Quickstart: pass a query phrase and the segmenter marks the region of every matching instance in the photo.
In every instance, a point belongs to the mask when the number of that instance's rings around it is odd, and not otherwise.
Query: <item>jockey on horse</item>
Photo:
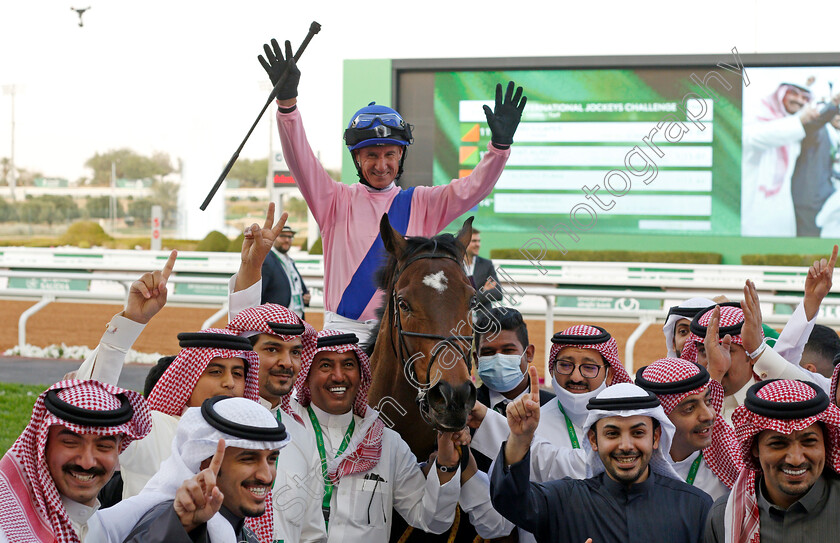
[[[497,85],[494,111],[483,106],[493,138],[488,150],[470,175],[441,186],[421,186],[401,189],[395,183],[402,173],[407,148],[413,141],[410,125],[393,109],[372,103],[356,112],[348,124],[344,138],[358,172],[361,183],[349,185],[332,180],[312,152],[306,137],[296,99],[300,75],[287,40],[285,56],[276,40],[264,46],[265,56],[258,57],[274,85],[288,65],[290,72],[278,96],[277,121],[285,160],[322,232],[324,253],[325,328],[357,333],[362,344],[372,343],[378,322],[374,313],[382,303],[382,293],[377,291],[374,274],[386,255],[379,232],[379,218],[387,212],[391,224],[401,235],[431,237],[489,195],[503,171],[526,100],[519,86],[514,94],[514,82],[509,82],[503,99],[501,85]]]

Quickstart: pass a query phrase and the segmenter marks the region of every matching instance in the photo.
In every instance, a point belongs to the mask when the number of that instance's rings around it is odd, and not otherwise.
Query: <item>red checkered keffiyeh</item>
[[[243,337],[249,337],[255,334],[266,334],[274,336],[285,342],[289,342],[299,337],[304,344],[316,335],[315,329],[291,310],[282,305],[268,303],[246,309],[242,311],[227,325],[227,329],[232,331]],[[292,325],[304,325],[304,333],[299,336],[278,334],[268,323],[274,323]],[[300,417],[291,407],[291,394],[287,394],[281,399],[280,408],[301,423]]]
[[[840,364],[835,366],[832,376],[830,387],[830,401],[836,405],[837,405],[837,395],[838,381],[840,381]]]
[[[244,397],[259,402],[259,357],[253,350],[236,350],[221,348],[195,347],[184,347],[164,373],[149,395],[148,404],[150,410],[159,411],[171,416],[180,417],[185,409],[196,384],[210,362],[215,358],[240,358],[246,361],[247,368]],[[267,513],[261,516],[247,519],[247,524],[256,534],[261,542],[270,543],[273,539],[273,517],[271,511],[270,495],[267,502]],[[238,336],[236,332],[226,329],[210,329],[201,330],[200,333],[212,333]]]
[[[607,341],[599,343],[585,344],[557,343],[553,343],[549,355],[549,370],[553,375],[557,354],[565,347],[585,348],[597,350],[613,370],[613,378],[610,384],[627,383],[633,382],[620,360],[618,352],[618,347],[615,338],[610,337]],[[563,335],[571,335],[584,336],[588,335],[595,336],[601,335],[603,331],[590,325],[580,324],[568,328],[559,333]]]
[[[709,379],[706,383],[690,391],[676,394],[656,394],[667,416],[688,396],[704,393],[707,389],[711,390],[712,406],[717,414],[713,428],[711,445],[702,451],[704,460],[721,482],[731,489],[735,483],[743,466],[739,442],[732,427],[727,423],[721,413],[724,399],[724,390],[716,380]],[[683,381],[699,374],[701,370],[696,364],[679,358],[663,358],[644,368],[642,374],[646,380],[658,383],[669,383]]]
[[[47,466],[45,452],[49,429],[52,425],[60,425],[78,434],[121,435],[120,452],[130,443],[147,435],[151,428],[151,419],[143,398],[135,392],[95,381],[68,380],[56,383],[39,396],[34,405],[30,422],[0,462],[0,526],[10,542],[78,543],[80,539],[75,532]],[[84,426],[62,420],[48,410],[45,404],[45,397],[50,390],[60,390],[57,394],[60,399],[74,406],[89,410],[108,411],[119,408],[121,403],[116,394],[124,394],[133,409],[132,420],[120,425],[107,427]]]
[[[763,416],[749,410],[746,404],[738,407],[732,416],[736,434],[741,442],[741,454],[746,467],[739,476],[727,502],[725,517],[727,529],[727,540],[739,543],[760,543],[759,509],[757,504],[755,484],[757,474],[761,474],[761,467],[757,458],[752,457],[752,448],[756,437],[762,430],[771,430],[785,434],[802,430],[819,421],[823,422],[827,431],[825,438],[827,452],[825,465],[840,474],[840,409],[830,401],[828,407],[819,414],[804,418],[784,420]],[[760,387],[755,395],[760,399],[777,403],[779,411],[783,412],[786,404],[810,400],[816,397],[817,391],[810,385],[800,381],[776,380],[754,385],[750,390]]]
[[[743,311],[740,307],[729,305],[720,305],[720,318],[719,327],[722,328],[739,324],[744,322],[744,315]],[[695,342],[704,343],[705,337],[701,337],[691,332],[686,342],[680,358],[693,362],[697,362],[697,350]],[[704,327],[708,326],[714,306],[706,309],[698,319],[698,323]],[[743,346],[743,342],[740,334],[734,335],[730,334],[732,343]]]
[[[162,375],[150,394],[147,403],[150,410],[157,411],[180,418],[196,384],[210,362],[213,358],[241,358],[247,362],[246,383],[244,397],[256,401],[259,397],[258,372],[259,359],[255,352],[215,348],[186,347],[181,349],[178,355]],[[235,332],[229,330],[212,328],[200,331],[204,333],[212,333],[236,336]]]
[[[355,344],[351,344],[317,347],[316,342],[318,338],[342,334],[334,330],[319,331],[315,337],[304,342],[304,350],[301,370],[295,386],[298,401],[304,408],[311,404],[311,393],[307,381],[314,357],[318,352],[329,351],[341,353],[353,350],[359,362],[361,378],[360,386],[353,407],[354,414],[363,418],[378,417],[377,413],[367,405],[367,395],[372,382],[372,376],[368,356]],[[360,441],[353,439],[344,454],[338,457],[335,462],[330,462],[329,475],[334,485],[338,484],[342,476],[369,471],[377,465],[381,455],[384,424],[381,419],[377,418]],[[356,447],[352,447],[352,443],[359,443]]]

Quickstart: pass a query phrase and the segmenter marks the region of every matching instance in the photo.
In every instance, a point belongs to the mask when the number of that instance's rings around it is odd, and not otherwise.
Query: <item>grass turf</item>
[[[6,383],[0,383],[0,416],[3,422],[0,426],[0,455],[1,457],[14,442],[29,422],[33,405],[38,397],[49,385],[26,385]]]

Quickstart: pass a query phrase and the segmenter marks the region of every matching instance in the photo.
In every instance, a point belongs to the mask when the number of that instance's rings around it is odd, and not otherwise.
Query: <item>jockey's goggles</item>
[[[349,128],[363,129],[371,127],[375,121],[379,121],[381,125],[394,128],[405,129],[406,123],[398,114],[388,113],[375,114],[371,113],[362,113],[355,117],[350,124]]]
[[[400,145],[410,145],[413,141],[411,130],[411,126],[403,122],[402,127],[392,127],[380,124],[370,128],[364,128],[352,127],[345,130],[344,137],[346,145],[351,148],[365,141],[372,140],[388,140],[375,143],[390,143]]]

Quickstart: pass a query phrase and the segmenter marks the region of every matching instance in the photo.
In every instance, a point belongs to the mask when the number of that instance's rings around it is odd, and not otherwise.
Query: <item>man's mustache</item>
[[[78,465],[74,464],[66,464],[62,467],[62,471],[68,473],[72,472],[81,473],[97,476],[100,475],[105,475],[105,471],[103,468],[96,466],[89,468],[85,469]]]

